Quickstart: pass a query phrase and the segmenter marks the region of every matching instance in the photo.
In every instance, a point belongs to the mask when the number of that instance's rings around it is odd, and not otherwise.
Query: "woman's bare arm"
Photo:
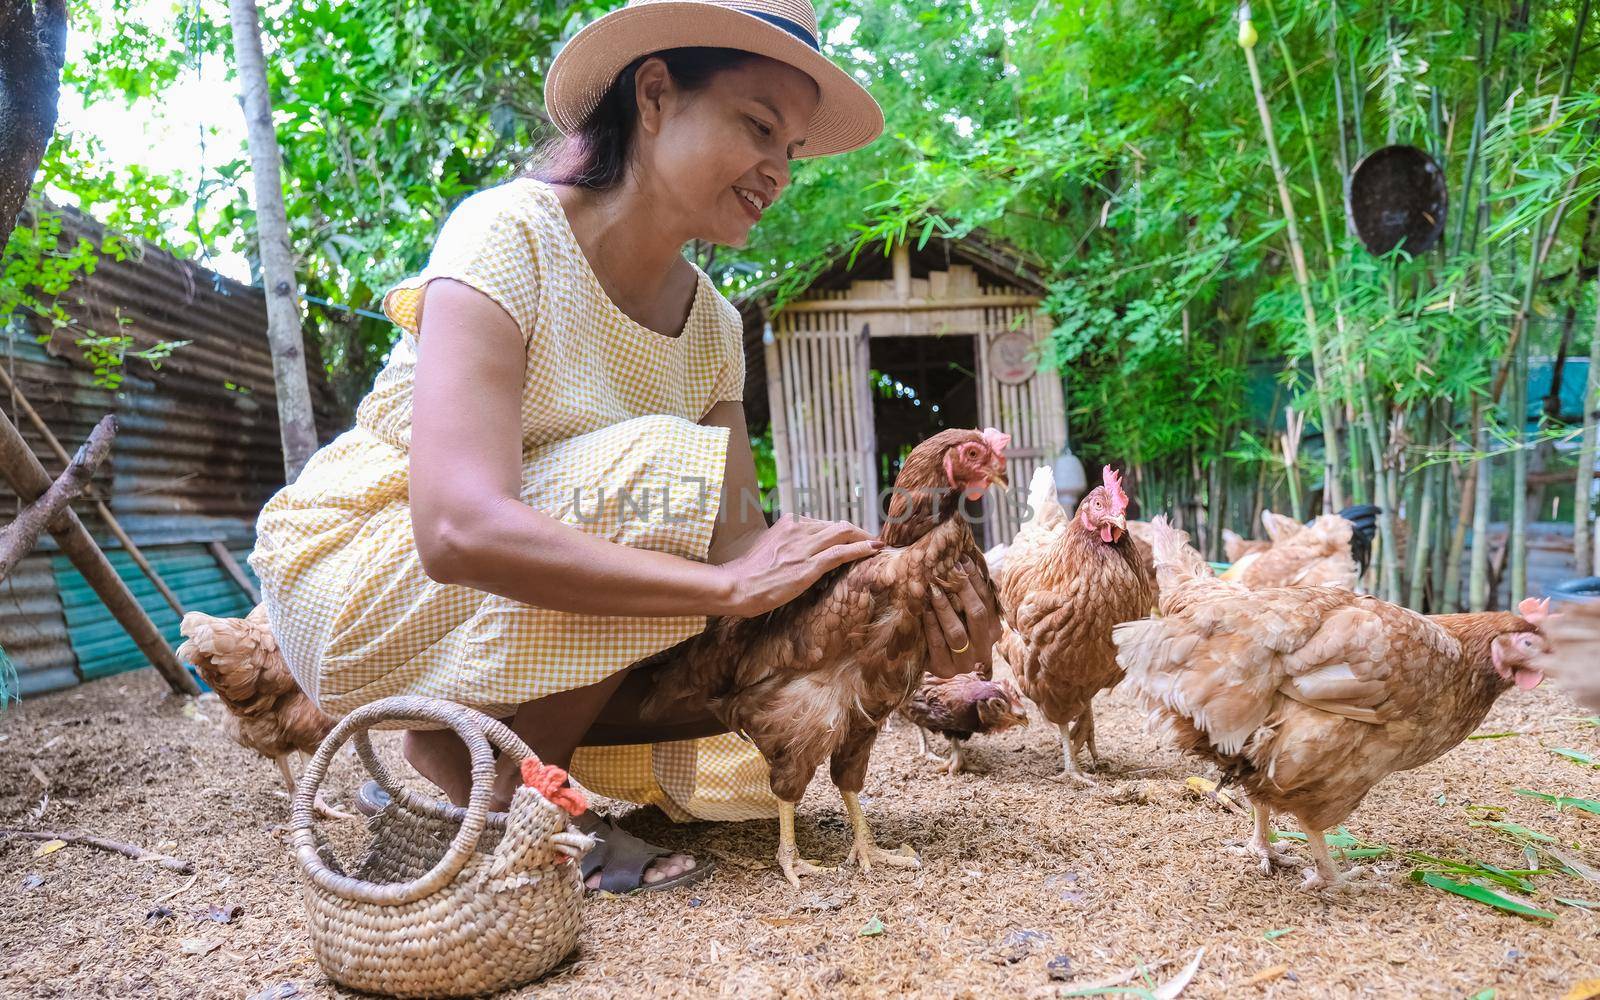
[[[722,401],[715,404],[700,422],[705,425],[727,427],[730,432],[728,456],[716,530],[707,561],[720,566],[749,552],[768,528],[761,506],[755,467],[742,402]]]
[[[429,284],[420,329],[410,456],[410,490],[415,536],[425,571],[435,580],[468,586],[554,610],[611,615],[758,614],[791,600],[830,568],[870,553],[877,543],[859,529],[844,523],[786,517],[770,530],[751,534],[744,547],[719,566],[620,545],[586,534],[522,503],[520,406],[525,364],[524,343],[515,322],[491,298],[462,283],[438,278]],[[730,471],[742,476],[738,452],[730,445]]]

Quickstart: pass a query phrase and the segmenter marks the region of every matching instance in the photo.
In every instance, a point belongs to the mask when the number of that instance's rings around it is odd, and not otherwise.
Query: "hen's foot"
[[[1291,853],[1288,848],[1253,838],[1241,846],[1227,848],[1230,853],[1248,856],[1255,859],[1260,872],[1264,876],[1270,876],[1274,868],[1295,869],[1304,864],[1304,860]]]
[[[878,863],[889,867],[920,868],[920,862],[913,848],[904,844],[895,851],[888,851],[877,846],[869,825],[859,802],[858,793],[841,790],[848,817],[854,832],[852,844],[847,856],[847,863],[856,863],[864,874],[870,873],[873,864]]]
[[[958,741],[952,741],[950,754],[945,769],[947,774],[953,776],[966,769],[966,758],[964,745]]]
[[[1094,788],[1099,786],[1100,782],[1087,774],[1077,766],[1076,762],[1069,756],[1062,771],[1053,776],[1051,780],[1073,784],[1088,788]]]
[[[314,795],[314,807],[316,812],[325,819],[342,821],[357,820],[362,819],[359,815],[341,810],[328,803],[320,790]]]
[[[830,867],[821,865],[809,860],[798,857],[798,852],[792,848],[786,851],[780,847],[777,857],[780,868],[790,885],[797,890],[801,887],[800,876],[826,873],[835,870]]]
[[[913,848],[905,843],[895,851],[883,849],[870,840],[864,842],[859,839],[854,840],[847,856],[847,862],[858,864],[863,874],[870,874],[873,863],[879,863],[887,867],[920,868],[921,864]]]
[[[1303,870],[1304,877],[1299,889],[1307,891],[1315,891],[1335,893],[1353,893],[1372,886],[1373,882],[1366,867],[1356,866],[1341,873],[1335,873],[1331,876],[1314,867]]]

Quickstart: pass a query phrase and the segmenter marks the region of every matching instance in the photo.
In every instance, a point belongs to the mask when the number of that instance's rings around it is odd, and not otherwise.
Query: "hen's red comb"
[[[1110,465],[1103,467],[1102,477],[1105,491],[1115,513],[1124,513],[1129,504],[1129,499],[1123,488],[1120,475]]]
[[[999,457],[1004,457],[1004,450],[1011,444],[1011,435],[992,427],[982,429],[981,434],[986,445]]]
[[[1550,601],[1548,597],[1541,600],[1529,597],[1524,599],[1519,603],[1518,612],[1524,619],[1533,624],[1537,625],[1550,616]]]

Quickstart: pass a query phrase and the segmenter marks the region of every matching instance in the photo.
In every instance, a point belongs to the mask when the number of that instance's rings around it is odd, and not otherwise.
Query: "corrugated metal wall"
[[[253,521],[262,504],[283,483],[282,462],[263,293],[152,248],[119,260],[103,256],[91,275],[80,277],[57,301],[74,323],[54,331],[42,346],[33,339],[49,327],[13,319],[7,335],[0,336],[0,362],[68,451],[76,450],[102,415],[117,413],[119,429],[110,460],[95,478],[95,489],[188,608],[229,615],[249,610],[248,600],[206,550],[204,542],[221,541],[241,559],[253,544]],[[38,550],[0,584],[0,642],[17,667],[24,696],[68,686],[80,678],[143,666],[144,661],[46,536]],[[99,385],[76,340],[89,334],[131,336],[136,351],[163,341],[191,341],[158,366],[130,357],[115,390]],[[111,538],[88,500],[73,505],[162,630],[176,637],[176,617]],[[319,428],[326,441],[345,424],[313,350],[308,359]],[[61,464],[4,391],[0,403],[53,476]],[[104,230],[91,219],[69,209],[51,209],[63,215],[63,239],[75,243],[80,236],[100,245]],[[0,480],[0,523],[10,520],[20,505],[8,485]]]

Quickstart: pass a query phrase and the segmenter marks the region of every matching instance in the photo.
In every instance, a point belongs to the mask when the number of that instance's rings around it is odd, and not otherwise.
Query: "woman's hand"
[[[939,677],[948,677],[985,668],[990,664],[993,646],[1001,634],[1001,620],[979,589],[985,589],[982,576],[968,556],[957,566],[953,592],[961,610],[959,614],[948,596],[937,585],[931,588],[931,608],[924,613],[924,627],[929,647],[929,671]]]
[[[720,567],[730,580],[731,605],[725,613],[748,617],[763,614],[797,597],[823,575],[838,566],[881,550],[885,544],[851,523],[819,520],[785,513],[756,540],[748,550]]]

